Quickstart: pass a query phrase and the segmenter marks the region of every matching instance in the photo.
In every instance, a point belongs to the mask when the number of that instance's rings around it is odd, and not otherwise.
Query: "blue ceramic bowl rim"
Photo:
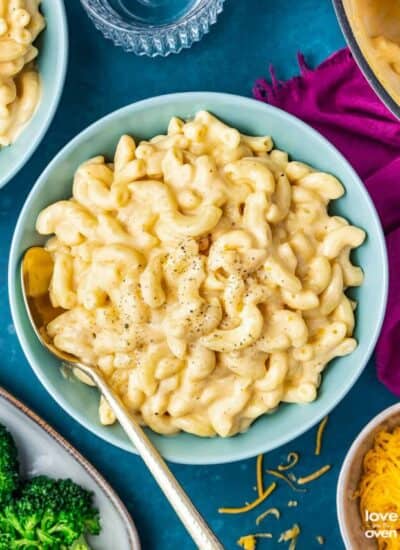
[[[314,426],[338,405],[353,386],[360,376],[372,354],[382,326],[385,314],[388,294],[388,263],[385,239],[380,221],[374,205],[361,180],[345,158],[330,142],[314,129],[296,117],[276,107],[234,94],[201,91],[162,95],[139,101],[116,110],[90,125],[71,140],[52,160],[36,182],[26,199],[17,221],[11,245],[8,270],[8,287],[11,312],[17,335],[23,350],[35,374],[51,396],[71,417],[84,427],[105,441],[129,452],[138,454],[128,440],[122,441],[110,431],[106,435],[84,416],[73,409],[62,394],[52,388],[32,354],[19,317],[17,303],[23,297],[16,290],[16,283],[14,277],[15,269],[21,259],[17,250],[24,228],[22,223],[25,212],[29,208],[31,200],[46,184],[47,176],[62,158],[75,148],[83,137],[99,129],[115,116],[134,111],[138,111],[152,104],[161,107],[170,102],[184,97],[195,100],[216,99],[227,101],[238,101],[244,107],[256,104],[265,108],[266,112],[277,112],[294,129],[299,128],[311,134],[336,155],[344,164],[360,187],[362,193],[371,210],[373,218],[371,222],[378,240],[383,259],[381,278],[382,289],[379,315],[376,319],[372,337],[365,345],[362,359],[345,385],[338,390],[334,399],[307,422],[275,438],[272,446],[266,441],[262,441],[256,446],[249,448],[241,448],[239,443],[236,450],[227,455],[211,458],[199,456],[186,459],[173,452],[163,453],[164,457],[173,462],[183,464],[198,465],[227,463],[249,458],[281,446],[301,435]]]
[[[62,50],[62,61],[55,69],[55,77],[56,82],[55,86],[56,92],[53,96],[45,115],[43,116],[39,131],[34,137],[30,145],[26,150],[25,154],[21,156],[20,160],[14,164],[13,168],[2,178],[0,174],[0,189],[6,185],[22,168],[29,160],[43,139],[54,117],[61,98],[65,82],[67,70],[69,53],[69,39],[66,12],[63,0],[49,0],[52,2],[57,2],[61,17],[59,18],[60,26],[59,32],[61,41],[63,45]],[[30,120],[27,126],[29,126]]]

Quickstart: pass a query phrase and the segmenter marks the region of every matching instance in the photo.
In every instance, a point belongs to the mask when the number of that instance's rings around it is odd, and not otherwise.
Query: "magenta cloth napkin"
[[[351,163],[365,184],[377,208],[386,236],[389,258],[389,301],[383,328],[376,349],[376,361],[379,379],[393,392],[400,396],[400,123],[381,102],[372,90],[357,66],[348,49],[343,49],[334,54],[313,71],[307,66],[303,56],[299,55],[300,75],[287,82],[277,81],[273,68],[271,71],[271,84],[262,79],[257,81],[253,91],[255,98],[281,108],[293,114],[311,125],[333,143]]]

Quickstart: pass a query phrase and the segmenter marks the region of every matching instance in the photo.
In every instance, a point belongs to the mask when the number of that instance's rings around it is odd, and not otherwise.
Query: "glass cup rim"
[[[102,14],[92,5],[93,1],[98,3],[101,0],[81,0],[82,4],[92,18],[96,19],[103,25],[120,32],[142,35],[144,34],[153,35],[157,32],[175,30],[181,26],[186,25],[191,21],[197,20],[203,11],[209,9],[214,3],[217,7],[221,5],[227,0],[203,0],[190,11],[177,20],[161,24],[152,24],[128,23],[123,20],[119,14],[115,13],[116,18],[113,20],[104,18]]]

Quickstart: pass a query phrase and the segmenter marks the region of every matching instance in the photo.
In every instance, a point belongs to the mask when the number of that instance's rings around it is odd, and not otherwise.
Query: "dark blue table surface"
[[[140,99],[170,92],[200,90],[228,92],[249,96],[255,79],[268,73],[268,65],[273,63],[280,78],[285,79],[297,73],[296,53],[302,50],[310,64],[314,65],[345,44],[329,0],[227,0],[223,13],[209,35],[189,50],[165,59],[150,59],[127,54],[107,41],[94,29],[77,0],[66,0],[70,33],[70,62],[65,89],[58,112],[46,137],[28,164],[0,193],[0,383],[49,422],[93,463],[115,487],[134,518],[145,550],[192,549],[193,545],[138,457],[114,448],[89,433],[68,417],[40,385],[23,356],[13,328],[8,305],[6,274],[9,245],[17,217],[28,191],[54,154],[75,135],[89,124],[115,109]],[[326,539],[325,549],[333,550],[343,548],[336,519],[335,494],[339,469],[347,449],[363,425],[379,411],[395,402],[395,398],[378,381],[371,361],[358,383],[331,415],[327,429],[322,458],[313,456],[315,430],[265,456],[266,466],[275,467],[293,449],[301,454],[300,474],[307,473],[326,463],[334,465],[330,473],[311,485],[307,494],[294,493],[282,483],[269,502],[282,510],[281,522],[269,518],[257,530],[254,519],[264,508],[239,516],[221,516],[216,510],[223,505],[239,505],[254,498],[255,459],[227,465],[205,467],[171,466],[174,472],[222,541],[227,549],[235,549],[238,537],[249,532],[271,530],[276,534],[298,522],[303,530],[297,548],[308,550],[319,547],[314,536],[323,535]],[[259,548],[281,548],[285,546],[266,539],[260,540]],[[298,508],[290,508],[286,505],[291,498],[298,500]]]

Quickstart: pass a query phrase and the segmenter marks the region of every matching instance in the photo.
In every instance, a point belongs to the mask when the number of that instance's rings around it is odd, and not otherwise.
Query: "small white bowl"
[[[376,434],[383,429],[391,430],[400,425],[400,402],[383,411],[371,420],[360,433],[353,443],[345,458],[339,477],[337,491],[337,510],[338,518],[341,534],[347,550],[376,550],[377,546],[376,539],[366,537],[363,527],[359,511],[359,500],[353,498],[361,476],[363,459],[368,450],[372,448],[374,439]]]

